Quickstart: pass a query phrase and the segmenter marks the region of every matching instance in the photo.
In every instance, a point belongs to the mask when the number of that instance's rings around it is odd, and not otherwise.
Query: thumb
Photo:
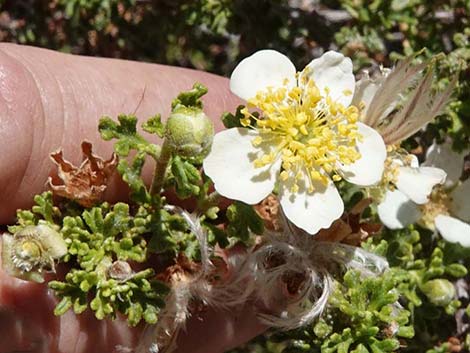
[[[17,209],[30,206],[32,195],[42,191],[48,176],[54,169],[49,159],[50,152],[62,148],[67,159],[76,164],[81,160],[80,142],[85,139],[93,142],[95,153],[107,159],[112,152],[112,144],[101,140],[97,128],[99,118],[104,115],[114,117],[121,113],[135,113],[141,120],[160,112],[164,118],[169,113],[171,101],[180,91],[189,89],[197,81],[209,87],[209,92],[204,98],[206,114],[212,118],[217,130],[223,128],[219,118],[222,112],[233,109],[241,102],[229,92],[228,79],[188,69],[120,60],[74,56],[37,48],[2,43],[0,47],[0,140],[3,148],[0,159],[0,224],[11,222]],[[121,198],[126,189],[115,184],[110,186],[110,192],[116,191]],[[143,173],[149,178],[150,169]]]

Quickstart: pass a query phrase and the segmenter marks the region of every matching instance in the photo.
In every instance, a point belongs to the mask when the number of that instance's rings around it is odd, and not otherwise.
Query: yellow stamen
[[[430,196],[430,200],[425,204],[420,206],[422,216],[419,222],[420,223],[429,229],[434,230],[435,226],[434,222],[436,217],[439,215],[450,215],[449,209],[452,201],[449,195],[441,186],[435,187]]]
[[[336,169],[338,165],[344,165],[353,163],[361,157],[356,146],[362,137],[359,133],[357,125],[359,109],[353,106],[345,107],[331,98],[329,87],[324,88],[325,95],[320,95],[320,90],[312,79],[306,80],[307,74],[298,74],[297,79],[303,85],[290,88],[286,85],[290,82],[286,80],[284,86],[276,89],[272,88],[257,93],[255,97],[249,100],[250,106],[256,107],[262,111],[262,116],[256,119],[247,111],[241,110],[245,117],[241,122],[248,125],[256,121],[256,125],[251,127],[258,129],[260,135],[253,140],[252,144],[256,147],[265,142],[273,145],[273,149],[276,153],[261,153],[254,163],[256,167],[263,167],[274,162],[279,157],[282,162],[281,180],[285,181],[292,177],[292,191],[298,191],[300,181],[307,183],[306,188],[313,193],[315,181],[326,185],[329,181],[327,174],[332,174],[333,180],[337,181],[341,179]],[[353,93],[345,91],[345,95]]]

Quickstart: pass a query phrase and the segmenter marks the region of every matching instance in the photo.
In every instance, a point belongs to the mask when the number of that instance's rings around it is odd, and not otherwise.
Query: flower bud
[[[456,293],[454,285],[449,281],[445,279],[435,279],[427,282],[420,288],[428,298],[430,302],[436,305],[441,306],[445,306],[449,304],[454,298]]]
[[[212,122],[199,107],[189,107],[178,105],[173,110],[166,124],[166,141],[173,151],[183,157],[201,160],[208,154],[211,146],[214,134],[214,127]]]

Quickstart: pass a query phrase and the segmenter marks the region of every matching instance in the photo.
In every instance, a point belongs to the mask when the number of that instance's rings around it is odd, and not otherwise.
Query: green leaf
[[[212,224],[205,222],[203,227],[206,227],[207,231],[207,236],[209,243],[213,243],[216,242],[222,249],[227,247],[230,244],[228,238],[227,234],[223,230]]]
[[[126,313],[128,317],[128,322],[130,326],[134,327],[139,323],[142,318],[144,312],[141,304],[139,303],[133,303],[135,304],[131,305]]]
[[[203,105],[202,101],[200,98],[208,92],[207,88],[203,85],[199,83],[195,83],[192,89],[188,91],[180,93],[177,98],[173,100],[172,105],[172,109],[179,105],[182,105],[188,107],[196,107],[202,109]]]
[[[158,311],[156,307],[152,305],[147,305],[145,310],[143,314],[143,317],[146,323],[149,324],[155,324],[158,320]]]
[[[48,223],[54,224],[54,216],[59,216],[60,212],[58,208],[54,206],[52,196],[52,192],[48,191],[50,192],[45,192],[40,195],[34,196],[34,200],[36,204],[32,207],[32,211],[36,214],[41,215]]]
[[[66,312],[72,307],[73,303],[70,297],[67,296],[63,298],[62,299],[56,306],[54,310],[54,315],[59,316],[63,315]]]
[[[245,117],[241,110],[246,107],[243,105],[239,105],[236,110],[236,111],[235,115],[229,112],[222,114],[221,119],[224,125],[227,129],[237,127],[243,127],[243,126],[240,121],[242,119]],[[250,120],[252,125],[255,126],[256,124],[256,120],[252,118]],[[259,113],[257,112],[252,112],[253,116],[257,118],[259,117]]]
[[[451,264],[445,267],[445,273],[446,273],[456,278],[460,278],[465,276],[468,272],[466,267],[461,264],[455,263],[453,264]]]
[[[191,164],[190,162],[182,160],[179,156],[175,156],[172,160],[171,165],[171,169],[172,173],[175,183],[175,189],[177,194],[180,199],[185,199],[191,196],[199,194],[200,188],[198,184],[202,183],[201,182],[201,177],[198,169]]]
[[[108,213],[105,217],[103,224],[104,233],[106,237],[114,237],[120,234],[124,233],[128,231],[130,227],[131,217],[129,213],[129,205],[122,203],[116,203],[113,207],[111,212]]]
[[[165,133],[165,124],[162,123],[160,114],[156,114],[158,115],[153,116],[142,125],[143,130],[149,133],[155,134],[161,138],[163,138]]]
[[[136,155],[132,164],[133,165],[128,164],[127,160],[122,159],[120,160],[117,168],[123,179],[129,186],[131,190],[131,198],[136,202],[141,204],[150,202],[151,197],[143,180],[141,176],[143,166],[145,162],[145,154],[141,152]]]
[[[227,228],[227,234],[231,237],[239,239],[243,241],[248,241],[250,238],[250,233],[262,234],[264,229],[264,225],[262,220],[253,208],[253,207],[244,203],[236,201],[227,208],[226,215],[229,221]]]
[[[73,305],[73,310],[76,314],[80,314],[84,312],[88,307],[88,303],[87,298],[84,294],[83,296],[80,296],[75,299]]]
[[[82,215],[82,216],[85,221],[85,222],[90,229],[93,233],[103,233],[104,227],[103,217],[101,211],[100,207],[95,207],[90,210],[85,210]]]
[[[156,159],[158,158],[159,150],[159,146],[150,143],[137,132],[137,118],[132,115],[126,115],[122,114],[118,116],[119,124],[112,120],[111,118],[107,117],[100,119],[99,126],[99,130],[103,139],[106,140],[116,139],[118,140],[115,144],[114,148],[117,154],[121,157],[127,157],[132,149],[140,152],[144,152]]]

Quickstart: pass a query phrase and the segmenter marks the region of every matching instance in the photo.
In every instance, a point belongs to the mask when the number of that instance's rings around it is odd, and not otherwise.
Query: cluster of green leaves
[[[364,247],[386,257],[393,268],[405,270],[406,280],[396,287],[401,294],[403,303],[413,315],[413,325],[418,333],[414,339],[407,342],[406,352],[421,352],[456,334],[456,323],[454,315],[457,310],[462,310],[464,304],[459,299],[455,290],[454,285],[457,279],[466,277],[470,252],[457,244],[450,244],[434,238],[432,232],[411,226],[406,229],[394,231],[387,230],[382,239],[370,240]]]
[[[388,66],[398,58],[420,52],[420,59],[428,59],[440,53],[446,53],[445,59],[438,61],[437,72],[439,80],[436,84],[436,89],[442,88],[454,75],[460,75],[454,100],[448,110],[448,115],[442,117],[429,126],[423,137],[427,145],[434,139],[441,140],[448,136],[452,137],[456,150],[462,150],[469,147],[470,123],[470,86],[468,78],[470,55],[470,20],[468,16],[469,0],[453,0],[436,2],[395,0],[394,1],[378,0],[372,2],[360,0],[344,0],[340,2],[353,19],[335,35],[335,40],[345,53],[351,56],[357,70],[379,63],[383,63]]]
[[[115,317],[118,312],[127,316],[130,325],[136,326],[142,318],[149,323],[156,323],[158,311],[164,306],[164,298],[167,292],[167,287],[154,279],[154,273],[151,268],[135,273],[129,273],[127,278],[115,279],[110,276],[108,271],[114,261],[131,261],[142,263],[147,259],[147,247],[144,235],[149,233],[149,216],[145,209],[140,207],[133,216],[127,204],[119,203],[112,206],[105,203],[87,210],[80,210],[72,205],[60,209],[54,205],[51,191],[35,196],[35,204],[31,211],[25,210],[18,211],[17,215],[18,223],[8,228],[13,234],[28,225],[45,224],[59,230],[67,245],[69,251],[61,261],[69,263],[70,268],[62,281],[50,281],[49,286],[61,300],[56,307],[55,314],[61,315],[71,308],[78,314],[90,307],[99,320],[107,316]]]
[[[410,324],[410,312],[402,307],[398,302],[400,294],[397,287],[406,277],[403,271],[390,270],[378,277],[366,277],[354,270],[348,270],[331,297],[329,305],[321,320],[314,324],[296,331],[293,337],[291,332],[274,334],[273,340],[280,340],[284,346],[282,353],[318,352],[327,353],[364,353],[371,352],[375,353],[396,352],[400,345],[400,338],[408,338],[413,336],[414,332],[413,328]]]

